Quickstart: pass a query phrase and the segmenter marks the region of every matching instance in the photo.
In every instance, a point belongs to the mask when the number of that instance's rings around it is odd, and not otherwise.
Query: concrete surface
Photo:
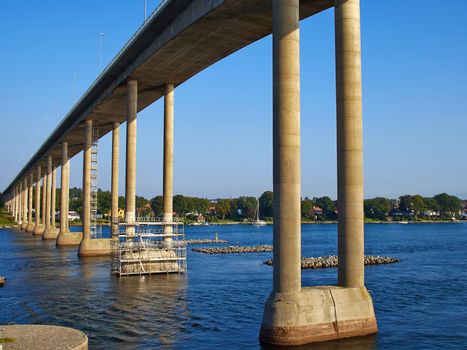
[[[88,337],[81,331],[66,327],[46,325],[12,325],[4,326],[0,325],[0,347],[4,350],[61,350],[65,349],[72,350],[88,350]]]
[[[88,257],[109,256],[110,254],[110,243],[111,239],[92,239],[83,237],[80,243],[79,249],[78,256],[83,257]]]
[[[59,234],[56,241],[56,246],[59,247],[79,246],[83,237],[83,233],[81,232],[68,232],[70,231],[62,233],[61,231]]]
[[[301,345],[313,342],[317,342],[372,334],[377,332],[377,326],[371,297],[365,287],[355,288],[346,288],[335,286],[306,287],[297,293],[272,293],[266,304],[260,332],[260,341],[269,344],[286,346],[295,345]]]

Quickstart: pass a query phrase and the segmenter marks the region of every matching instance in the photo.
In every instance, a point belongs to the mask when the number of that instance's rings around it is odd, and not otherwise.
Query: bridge
[[[7,207],[23,230],[46,239],[56,240],[57,247],[77,246],[80,257],[110,255],[111,239],[97,238],[92,234],[92,189],[96,170],[93,161],[93,143],[108,133],[112,132],[111,210],[113,238],[118,234],[118,197],[120,124],[127,122],[125,186],[125,234],[131,239],[135,234],[136,159],[137,113],[158,99],[164,98],[164,151],[163,164],[164,242],[170,247],[173,234],[173,212],[172,207],[174,94],[176,87],[211,65],[246,46],[272,33],[273,39],[273,174],[274,207],[273,250],[274,263],[272,292],[266,302],[260,333],[260,342],[281,345],[298,345],[312,342],[371,334],[378,331],[371,297],[364,285],[362,118],[360,21],[360,5],[358,0],[164,0],[90,87],[3,192]],[[300,94],[299,21],[334,7],[335,19],[337,133],[338,187],[338,248],[339,262],[337,286],[302,287],[300,260],[301,255],[300,224]],[[70,158],[83,151],[83,233],[69,232],[68,223]],[[56,170],[61,168],[60,225],[58,231],[55,222]]]

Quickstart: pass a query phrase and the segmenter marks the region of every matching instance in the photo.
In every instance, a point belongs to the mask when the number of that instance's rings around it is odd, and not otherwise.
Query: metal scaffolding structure
[[[185,273],[187,269],[186,248],[186,243],[184,237],[184,225],[180,222],[169,222],[157,221],[153,218],[137,218],[136,223],[119,223],[119,236],[114,236],[111,242],[112,266],[112,273],[119,276],[171,273]],[[135,234],[129,235],[125,232],[130,225],[134,228]]]
[[[90,209],[91,211],[90,216],[91,220],[90,233],[91,238],[102,238],[102,227],[97,224],[98,192],[98,151],[99,129],[97,125],[93,129],[91,152],[91,192]]]

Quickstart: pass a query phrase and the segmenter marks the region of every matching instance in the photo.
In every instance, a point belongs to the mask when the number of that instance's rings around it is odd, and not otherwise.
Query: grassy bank
[[[1,209],[0,212],[0,226],[10,226],[15,225],[14,221],[12,217],[9,213],[7,213],[5,209]]]

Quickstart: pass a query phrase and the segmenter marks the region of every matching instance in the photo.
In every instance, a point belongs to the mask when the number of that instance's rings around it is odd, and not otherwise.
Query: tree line
[[[173,196],[173,210],[177,217],[188,220],[195,219],[201,215],[208,221],[231,220],[237,221],[254,220],[258,217],[264,220],[272,220],[273,214],[273,191],[266,191],[258,198],[251,196],[242,196],[235,198],[222,198],[211,200],[206,198],[177,195]],[[459,212],[462,208],[462,202],[458,197],[444,193],[430,197],[424,197],[420,195],[403,195],[396,199],[377,197],[363,200],[364,214],[367,219],[380,220],[396,220],[445,219],[459,218]],[[301,214],[302,220],[315,221],[332,221],[337,219],[338,213],[338,204],[328,196],[310,198],[306,197],[301,199]],[[163,197],[159,195],[149,200],[141,196],[136,197],[136,216],[163,216]],[[97,202],[98,211],[105,217],[111,210],[111,192],[98,189]],[[72,187],[69,193],[69,210],[82,214],[82,192],[80,188]],[[118,205],[120,209],[125,209],[125,196],[119,196]],[[60,209],[60,190],[58,187],[56,198],[56,209]]]

